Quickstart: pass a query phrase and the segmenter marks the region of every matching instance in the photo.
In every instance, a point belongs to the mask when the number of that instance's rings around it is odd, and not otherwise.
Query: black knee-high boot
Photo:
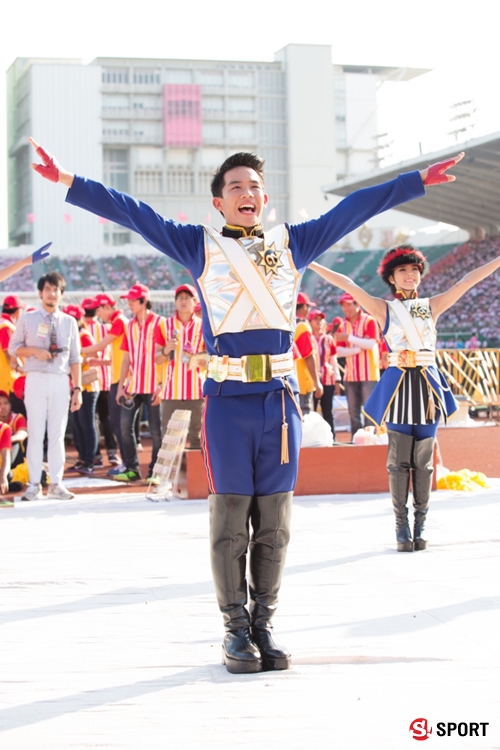
[[[404,552],[413,551],[413,543],[408,520],[408,509],[407,505],[414,439],[413,437],[393,430],[388,430],[388,447],[387,466],[389,478],[389,487],[391,494],[396,523],[397,550]]]
[[[228,671],[232,673],[254,673],[262,670],[262,662],[260,654],[251,637],[249,612],[246,607],[248,596],[246,573],[246,564],[249,539],[249,522],[252,497],[248,496],[228,494],[209,495],[211,561],[213,577],[218,604],[224,618],[225,632],[222,650],[222,659]]]
[[[271,621],[278,604],[278,595],[285,563],[286,553],[290,535],[291,510],[293,493],[289,492],[263,496],[256,496],[252,505],[251,520],[253,533],[250,544],[250,611],[253,640],[260,650],[264,669],[273,670],[289,669],[291,665],[291,656],[287,650],[274,642]]]
[[[426,517],[429,505],[433,473],[433,458],[435,438],[432,437],[421,440],[416,440],[414,445],[412,478],[414,513],[414,549],[417,551],[427,549],[427,542],[423,537]]]

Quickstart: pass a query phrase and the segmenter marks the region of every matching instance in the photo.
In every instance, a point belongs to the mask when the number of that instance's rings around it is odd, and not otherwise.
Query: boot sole
[[[291,661],[291,657],[287,657],[269,658],[264,656],[262,657],[263,669],[265,671],[271,671],[286,670],[290,669],[292,665]]]
[[[425,540],[417,540],[419,541],[415,541],[414,546],[415,551],[419,551],[426,550],[427,548],[427,541]]]
[[[228,672],[234,674],[240,674],[257,673],[263,671],[263,664],[260,659],[250,660],[237,660],[228,656],[222,648],[222,664],[225,665]]]
[[[400,552],[411,552],[414,550],[414,546],[412,541],[408,541],[406,542],[401,542],[397,543],[397,551]]]

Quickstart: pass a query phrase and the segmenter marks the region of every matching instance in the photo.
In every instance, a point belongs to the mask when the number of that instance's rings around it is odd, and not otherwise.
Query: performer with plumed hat
[[[309,266],[326,280],[352,294],[365,310],[377,320],[388,345],[388,368],[364,406],[364,414],[377,426],[386,423],[389,439],[387,464],[390,489],[396,523],[397,551],[425,550],[427,546],[424,531],[432,483],[434,446],[438,423],[441,417],[445,419],[456,411],[457,404],[443,375],[436,367],[435,354],[437,334],[436,323],[440,315],[451,307],[468,290],[500,267],[500,257],[468,273],[447,291],[429,298],[418,298],[418,289],[421,279],[428,271],[429,265],[424,254],[410,245],[401,245],[384,253],[378,272],[391,291],[394,299],[387,300],[371,296],[346,276],[313,263]],[[407,505],[410,476],[412,480],[414,515],[413,536],[410,528]]]

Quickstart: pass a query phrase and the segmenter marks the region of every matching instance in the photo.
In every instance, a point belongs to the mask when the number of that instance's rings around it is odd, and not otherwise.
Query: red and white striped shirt
[[[340,375],[337,362],[336,353],[336,343],[334,338],[329,334],[322,334],[318,337],[314,336],[315,341],[318,353],[318,360],[320,368],[321,385],[333,385],[340,380]]]
[[[85,322],[87,327],[94,339],[96,344],[99,344],[108,332],[107,325],[94,318],[85,318]],[[101,366],[98,368],[99,376],[99,385],[101,391],[110,391],[111,377],[110,366]],[[107,346],[103,352],[99,352],[93,356],[101,359],[105,359],[109,360],[111,357],[110,346]]]
[[[155,343],[164,347],[167,341],[175,336],[173,331],[177,331],[177,343],[174,359],[168,360],[163,366],[163,374],[164,378],[161,394],[161,399],[182,399],[193,400],[202,398],[203,382],[201,371],[196,367],[189,369],[189,363],[190,355],[199,353],[204,351],[204,343],[202,335],[202,320],[194,314],[188,322],[182,323],[177,314],[172,317],[162,319],[156,330],[155,337]]]
[[[155,392],[159,379],[158,375],[160,367],[155,364],[155,332],[162,318],[157,314],[150,311],[141,325],[136,316],[129,321],[126,327],[121,349],[129,353],[130,361],[129,378],[126,384],[126,389],[129,394],[151,394]]]
[[[379,367],[378,326],[375,319],[362,311],[357,319],[353,324],[345,318],[338,329],[339,333],[344,333],[361,338],[373,339],[377,342],[373,348],[367,350],[363,349],[357,354],[352,356],[346,357],[344,381],[352,382],[373,381],[378,381],[380,377]],[[342,346],[350,347],[350,344],[342,342]]]
[[[6,423],[0,421],[0,450],[7,449],[12,449],[12,440],[11,442],[12,431],[11,427]]]

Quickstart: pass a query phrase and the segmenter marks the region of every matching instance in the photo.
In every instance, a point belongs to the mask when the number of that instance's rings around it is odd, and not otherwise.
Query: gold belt
[[[228,356],[211,356],[208,362],[207,376],[220,383],[226,380],[236,380],[247,383],[268,382],[273,378],[290,375],[294,372],[293,353],[275,355],[266,354],[250,355],[244,355],[239,358],[232,358]]]
[[[396,352],[390,352],[388,355],[388,365],[406,368],[414,368],[420,366],[429,366],[435,364],[435,353],[431,351],[423,351],[404,350]]]

